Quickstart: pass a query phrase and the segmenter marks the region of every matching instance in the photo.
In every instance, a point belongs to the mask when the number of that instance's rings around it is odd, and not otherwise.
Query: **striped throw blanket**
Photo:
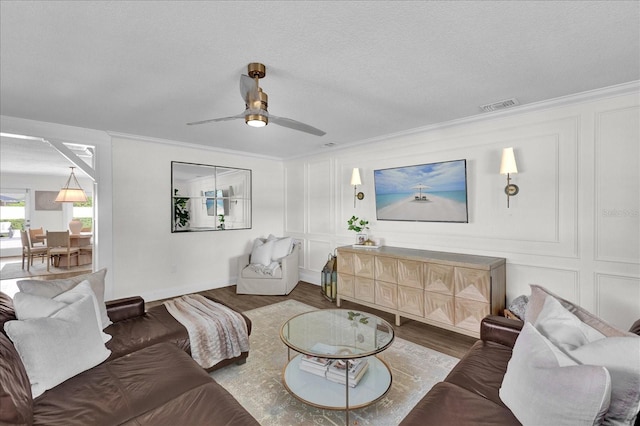
[[[192,356],[195,361],[204,368],[209,368],[223,360],[239,356],[242,352],[249,351],[249,340],[246,322],[240,314],[225,306],[199,295],[187,295],[163,302],[169,313],[187,329],[190,341]]]

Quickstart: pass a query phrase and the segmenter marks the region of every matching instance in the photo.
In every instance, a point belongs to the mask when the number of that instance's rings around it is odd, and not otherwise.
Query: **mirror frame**
[[[248,229],[252,229],[252,170],[242,168],[175,161],[171,161],[171,233],[200,232]],[[185,195],[185,185],[176,181],[176,175],[187,173],[194,176],[183,182],[189,182],[196,189],[190,188]],[[197,220],[196,226],[191,227],[191,220]],[[194,169],[186,172],[185,169]],[[223,212],[219,215],[220,208]]]

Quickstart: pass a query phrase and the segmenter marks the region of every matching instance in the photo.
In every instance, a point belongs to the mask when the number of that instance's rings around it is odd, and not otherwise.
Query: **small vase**
[[[69,229],[72,235],[73,234],[80,234],[82,227],[82,222],[77,220],[73,220],[69,222]]]
[[[367,234],[365,233],[358,233],[356,236],[356,244],[360,245],[364,245],[364,243],[367,239]]]

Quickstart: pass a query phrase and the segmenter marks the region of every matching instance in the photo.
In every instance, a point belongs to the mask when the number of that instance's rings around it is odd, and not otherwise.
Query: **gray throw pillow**
[[[104,298],[106,267],[96,272],[89,274],[81,275],[65,279],[49,280],[45,281],[41,280],[22,280],[17,282],[17,286],[22,292],[49,298],[53,298],[64,292],[69,290],[84,281],[88,281],[95,295],[100,311],[101,324],[102,330],[112,323],[107,314]]]

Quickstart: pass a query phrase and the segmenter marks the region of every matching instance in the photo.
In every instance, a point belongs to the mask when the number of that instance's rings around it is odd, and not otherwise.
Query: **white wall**
[[[507,261],[507,300],[530,293],[528,284],[538,283],[626,330],[640,315],[640,149],[640,103],[637,83],[621,88],[611,88],[520,109],[423,129],[387,137],[351,148],[327,152],[285,162],[285,232],[304,241],[305,251],[301,276],[307,281],[319,283],[322,265],[337,246],[354,243],[355,235],[347,230],[346,220],[355,214],[372,222],[370,233],[387,245],[505,257]],[[460,159],[467,159],[469,224],[376,221],[373,170],[378,169]],[[512,179],[521,189],[507,210],[504,189],[506,178],[498,173],[502,148],[514,146],[519,172]],[[353,208],[353,187],[348,185],[352,167],[360,167],[365,198]]]
[[[177,145],[149,139],[115,136],[113,140],[113,223],[114,229],[113,298],[139,294],[148,301],[201,290],[222,287],[235,283],[237,257],[250,251],[253,239],[271,234],[281,235],[283,231],[284,199],[283,161]],[[252,169],[252,229],[202,232],[171,233],[171,161],[177,161]]]

